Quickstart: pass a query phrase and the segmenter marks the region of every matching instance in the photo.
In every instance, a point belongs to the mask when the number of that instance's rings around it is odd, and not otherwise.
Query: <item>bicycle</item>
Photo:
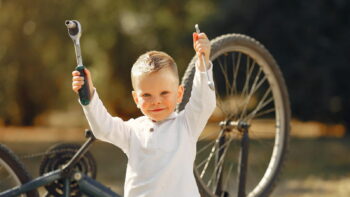
[[[274,58],[264,46],[254,39],[248,36],[240,34],[226,34],[211,40],[212,49],[210,58],[213,63],[213,73],[216,89],[217,104],[216,119],[218,119],[220,129],[216,132],[203,132],[198,142],[194,172],[201,195],[210,197],[223,196],[254,197],[268,196],[272,192],[283,165],[286,154],[289,134],[291,113],[287,88],[282,74]],[[178,111],[182,110],[189,99],[193,80],[195,56],[185,72],[182,82],[185,86],[184,100],[179,106]],[[237,173],[232,171],[233,167],[238,168]],[[233,159],[238,157],[238,161]]]
[[[216,119],[220,128],[216,131],[211,131],[212,123],[208,125],[198,141],[194,172],[201,196],[208,197],[219,197],[237,196],[260,197],[270,195],[282,168],[286,153],[290,128],[290,107],[287,89],[281,72],[275,60],[266,48],[257,41],[245,35],[237,34],[227,34],[211,40],[212,50],[210,59],[213,63],[213,71],[217,100],[217,108],[211,119]],[[0,170],[5,169],[17,182],[16,188],[0,188],[0,196],[16,196],[23,192],[27,196],[38,196],[37,192],[29,190],[51,183],[56,183],[51,190],[61,191],[57,196],[75,196],[82,193],[91,196],[120,196],[78,169],[74,165],[84,156],[94,139],[93,135],[88,134],[89,138],[79,150],[62,166],[52,170],[31,181],[29,177],[21,178],[22,174],[27,174],[18,159],[8,159],[4,154],[16,158],[13,153],[0,148]],[[194,63],[197,57],[193,57],[183,77],[182,83],[185,87],[184,99],[176,111],[181,111],[189,100],[195,68]],[[237,172],[231,169],[238,168]]]

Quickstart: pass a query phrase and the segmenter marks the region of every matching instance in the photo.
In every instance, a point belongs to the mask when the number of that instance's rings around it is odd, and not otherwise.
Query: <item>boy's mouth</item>
[[[158,109],[149,110],[152,112],[158,112],[164,110],[164,108],[156,108]]]

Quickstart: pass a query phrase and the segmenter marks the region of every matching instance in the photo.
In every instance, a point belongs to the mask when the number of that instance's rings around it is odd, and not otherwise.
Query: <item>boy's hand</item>
[[[206,63],[209,64],[210,58],[209,60],[211,49],[211,47],[210,42],[205,33],[193,33],[193,46],[196,53],[197,54],[199,63],[197,62],[196,64],[199,70],[201,71],[205,71],[208,67],[210,65],[204,65],[204,63],[202,60],[201,55],[204,55]]]
[[[72,77],[73,75],[72,82],[72,88],[74,92],[78,94],[79,88],[80,90],[84,83],[84,78],[80,76],[80,72],[75,70],[75,71],[72,72]],[[92,98],[94,91],[94,87],[91,78],[91,74],[89,70],[85,68],[86,77],[87,77],[90,89],[90,94]]]

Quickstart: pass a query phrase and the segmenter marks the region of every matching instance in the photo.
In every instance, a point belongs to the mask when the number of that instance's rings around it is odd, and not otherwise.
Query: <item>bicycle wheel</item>
[[[43,174],[51,172],[58,169],[69,161],[74,156],[81,146],[82,145],[67,143],[59,143],[49,148],[39,167],[39,175],[43,175]],[[97,172],[97,165],[95,160],[93,156],[90,151],[87,151],[74,166],[74,170],[78,171],[94,179],[96,178]],[[64,193],[64,180],[56,180],[51,183],[44,186],[47,192],[46,196],[54,197],[58,196],[62,196]],[[71,179],[69,187],[70,187],[70,191],[69,196],[72,197],[79,197],[83,196],[79,188],[79,186],[75,180]]]
[[[14,153],[4,145],[0,144],[0,193],[4,191],[23,184],[31,180],[31,178],[29,174],[25,169],[23,165]],[[39,196],[37,190],[33,190],[24,194],[20,196],[34,197],[38,197]]]
[[[290,126],[290,109],[287,89],[283,77],[275,60],[265,47],[255,40],[247,36],[238,34],[227,34],[219,37],[211,41],[212,49],[210,58],[213,63],[213,73],[217,102],[217,107],[197,143],[197,153],[194,167],[194,171],[199,189],[202,196],[243,196],[256,197],[267,196],[271,193],[282,166],[283,161],[285,157]],[[182,110],[188,101],[191,93],[193,77],[195,72],[194,65],[197,57],[193,57],[186,71],[182,83],[185,87],[183,102],[178,106],[178,110]]]

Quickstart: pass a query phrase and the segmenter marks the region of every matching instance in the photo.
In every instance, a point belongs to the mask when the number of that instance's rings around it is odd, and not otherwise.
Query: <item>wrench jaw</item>
[[[70,36],[75,43],[79,43],[79,40],[81,36],[82,31],[80,23],[76,20],[66,20],[65,23],[67,27],[69,36]]]

